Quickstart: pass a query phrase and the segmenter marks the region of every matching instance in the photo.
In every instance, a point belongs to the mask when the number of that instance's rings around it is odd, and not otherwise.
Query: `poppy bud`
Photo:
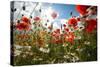
[[[39,22],[40,21],[40,17],[35,17],[34,20],[35,22]]]
[[[24,6],[21,8],[24,10],[27,8]]]
[[[66,24],[63,24],[64,27],[66,27]]]
[[[14,11],[18,10],[16,9],[15,7]]]
[[[29,17],[32,18],[32,16]]]
[[[17,23],[20,23],[20,20],[18,20]]]

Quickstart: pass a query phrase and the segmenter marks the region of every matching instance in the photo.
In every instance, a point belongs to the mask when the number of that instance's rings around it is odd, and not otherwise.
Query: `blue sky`
[[[52,4],[52,6],[51,7],[56,10],[59,14],[59,18],[63,19],[61,18],[66,19],[67,19],[71,17],[70,14],[72,12],[73,12],[73,16],[79,16],[79,13],[76,11],[75,6],[76,5],[65,4]]]

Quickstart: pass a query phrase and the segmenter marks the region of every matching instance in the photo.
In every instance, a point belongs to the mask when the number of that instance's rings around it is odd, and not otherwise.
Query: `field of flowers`
[[[70,13],[71,17],[64,20],[59,23],[61,23],[59,27],[57,29],[55,26],[55,22],[51,23],[49,23],[53,20],[54,22],[60,15],[56,12],[58,11],[53,11],[48,15],[46,16],[50,16],[53,19],[45,19],[40,16],[28,17],[24,15],[23,14],[19,21],[18,19],[16,22],[11,23],[11,27],[12,27],[11,31],[13,32],[12,35],[13,41],[13,45],[11,45],[11,57],[13,57],[12,62],[13,60],[13,65],[22,65],[47,64],[64,63],[78,62],[95,61],[97,60],[97,7],[95,6],[77,5],[75,5],[75,8],[76,10],[79,14],[79,16],[73,16],[73,12]],[[41,10],[39,9],[40,13],[42,9]],[[22,8],[25,9],[25,7]],[[14,11],[13,9],[12,12]],[[70,8],[70,5],[69,6]]]

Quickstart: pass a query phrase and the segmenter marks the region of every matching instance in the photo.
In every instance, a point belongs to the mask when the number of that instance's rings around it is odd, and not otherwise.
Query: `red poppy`
[[[41,18],[40,20],[40,16],[39,18],[38,16],[34,18],[35,23],[36,22],[40,22]]]
[[[76,5],[76,9],[81,15],[85,15],[87,12],[87,8],[88,10],[89,6],[81,5]]]
[[[97,20],[93,19],[89,19],[91,20],[87,20],[86,32],[91,33],[97,26]]]
[[[74,18],[72,18],[68,20],[68,24],[72,26],[76,26],[77,24],[77,20]]]
[[[68,28],[64,28],[65,31],[68,32],[69,32],[69,29]]]
[[[60,33],[60,29],[56,29],[53,33],[52,31],[52,34],[51,34],[54,38],[59,39],[61,35]]]
[[[56,31],[52,32],[51,36],[52,34],[52,38],[51,43],[55,44],[59,44],[63,42],[62,41],[60,37],[60,33],[57,33],[57,31],[55,32]]]
[[[57,18],[57,13],[55,12],[54,11],[51,15],[53,19]]]
[[[64,27],[66,27],[66,24],[63,24]]]
[[[30,25],[26,23],[18,23],[16,26],[17,29],[20,30],[29,30],[30,29]]]
[[[21,20],[24,22],[26,22],[26,23],[30,22],[29,18],[28,18],[24,16],[23,16]]]
[[[75,36],[73,32],[69,32],[66,36],[65,40],[71,43],[73,43]]]

